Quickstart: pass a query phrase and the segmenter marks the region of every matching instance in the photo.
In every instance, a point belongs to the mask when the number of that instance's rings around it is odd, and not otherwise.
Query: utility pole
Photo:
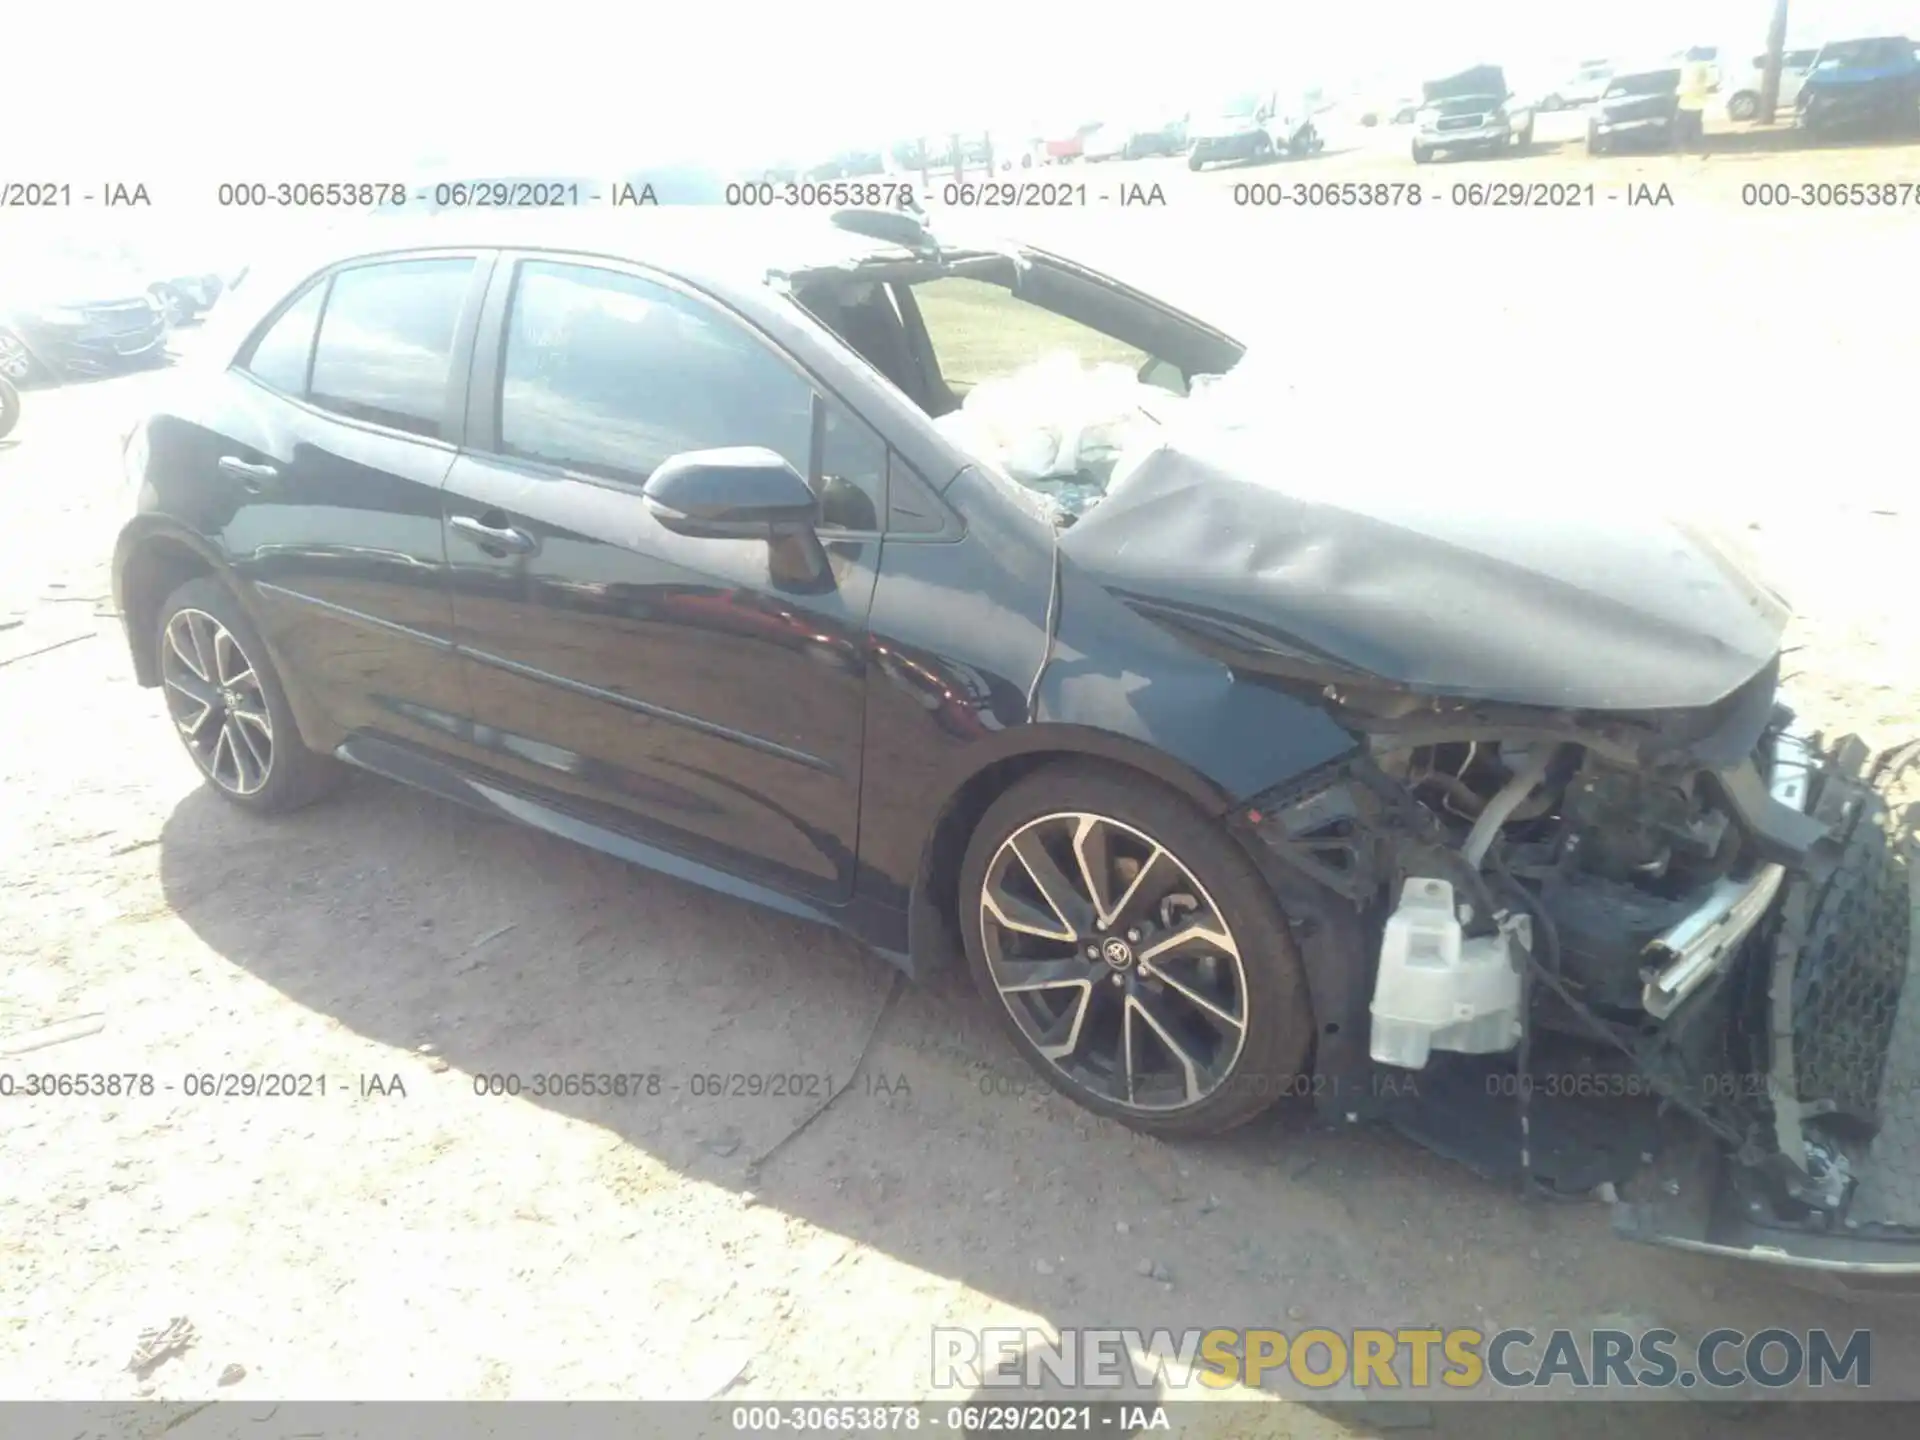
[[[1788,29],[1789,0],[1776,0],[1774,14],[1769,33],[1763,82],[1757,117],[1760,123],[1771,126],[1775,120],[1779,97],[1784,51]]]

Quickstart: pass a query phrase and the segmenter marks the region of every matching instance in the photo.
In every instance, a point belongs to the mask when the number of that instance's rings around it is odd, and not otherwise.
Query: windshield
[[[1218,114],[1224,118],[1240,118],[1253,115],[1260,107],[1262,97],[1257,93],[1249,93],[1233,97],[1219,109]]]
[[[1818,68],[1824,70],[1894,64],[1906,58],[1901,52],[1908,48],[1906,42],[1874,39],[1832,44],[1821,52]]]
[[[1607,88],[1606,98],[1625,96],[1647,96],[1674,93],[1678,90],[1681,73],[1677,70],[1663,70],[1618,78]]]

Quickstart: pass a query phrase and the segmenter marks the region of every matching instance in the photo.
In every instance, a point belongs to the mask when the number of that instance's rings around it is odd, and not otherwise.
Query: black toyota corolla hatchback
[[[112,568],[134,660],[212,788],[245,809],[284,811],[319,797],[344,761],[685,878],[846,929],[913,974],[960,951],[1011,1039],[1050,1082],[1092,1109],[1166,1136],[1218,1132],[1293,1094],[1336,1122],[1383,1116],[1454,1156],[1567,1193],[1619,1187],[1621,1228],[1643,1239],[1848,1273],[1919,1274],[1920,987],[1909,987],[1908,849],[1888,795],[1920,756],[1805,734],[1778,693],[1784,604],[1711,537],[1608,495],[1557,513],[1457,476],[1398,484],[1292,450],[1282,396],[1229,335],[1082,265],[1021,245],[956,245],[907,213],[863,211],[794,223],[652,212],[623,225],[457,214],[411,247],[392,231],[274,275],[257,268],[225,303],[175,397],[128,439],[134,506]]]

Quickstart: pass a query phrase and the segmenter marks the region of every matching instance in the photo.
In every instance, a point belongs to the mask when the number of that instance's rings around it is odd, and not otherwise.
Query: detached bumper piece
[[[1920,1291],[1920,983],[1913,979],[1920,966],[1920,804],[1920,741],[1886,754],[1870,767],[1858,741],[1842,745],[1815,810],[1841,840],[1833,861],[1816,875],[1796,876],[1785,889],[1766,998],[1765,1073],[1750,1083],[1757,1109],[1771,1116],[1773,1154],[1751,1144],[1738,1154],[1700,1143],[1668,1153],[1636,1181],[1614,1216],[1618,1233],[1640,1241],[1790,1267],[1833,1289]]]

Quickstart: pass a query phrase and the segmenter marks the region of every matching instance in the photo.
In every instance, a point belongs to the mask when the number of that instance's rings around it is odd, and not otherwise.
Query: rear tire
[[[339,786],[345,773],[331,758],[309,750],[302,741],[281,680],[257,631],[230,592],[213,578],[200,577],[179,586],[160,607],[154,644],[169,714],[187,750],[209,787],[230,803],[260,814],[288,813],[312,803]]]
[[[1759,97],[1752,92],[1743,91],[1734,95],[1728,102],[1728,114],[1731,119],[1741,122],[1749,122],[1757,116],[1759,105]]]
[[[1315,1034],[1304,974],[1286,919],[1253,864],[1223,828],[1176,793],[1135,772],[1088,761],[1050,766],[1015,784],[988,808],[970,840],[959,880],[960,924],[974,982],[1014,1045],[1047,1082],[1086,1108],[1152,1135],[1179,1137],[1216,1134],[1249,1121],[1296,1086]]]

